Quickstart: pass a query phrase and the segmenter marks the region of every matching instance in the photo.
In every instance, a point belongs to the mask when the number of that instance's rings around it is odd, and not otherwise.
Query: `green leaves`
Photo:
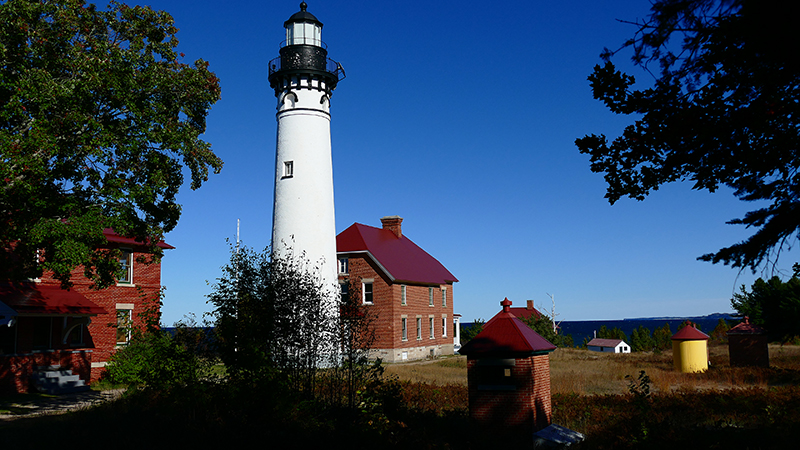
[[[95,272],[90,264],[106,256],[95,250],[97,233],[106,227],[149,244],[151,253],[161,255],[156,243],[176,225],[181,213],[175,197],[183,183],[183,165],[189,169],[192,190],[199,188],[208,178],[210,171],[219,172],[223,162],[212,152],[210,144],[200,139],[210,107],[220,98],[219,81],[202,59],[191,65],[177,61],[177,29],[171,16],[165,12],[111,2],[106,12],[78,0],[10,0],[0,6],[0,175],[5,182],[0,199],[0,238],[5,248],[15,248],[15,254],[0,256],[0,273],[7,279],[26,278],[50,269],[68,285],[72,268],[83,265],[100,287],[108,284],[112,274]],[[36,249],[48,256],[39,266],[27,264],[20,271],[18,260],[33,260]],[[85,237],[70,231],[73,227],[84,228],[94,226]]]
[[[683,1],[661,0],[653,3],[650,17],[634,24],[637,28],[634,36],[617,51],[603,51],[604,66],[597,65],[589,78],[594,96],[616,114],[634,115],[634,121],[621,135],[609,142],[605,135],[588,135],[575,141],[580,152],[590,155],[591,171],[604,174],[608,186],[606,197],[612,204],[624,196],[641,200],[662,184],[682,180],[693,182],[693,188],[713,192],[723,185],[731,187],[738,198],[745,201],[760,201],[764,206],[728,222],[756,228],[755,234],[743,241],[697,259],[755,269],[764,262],[774,263],[783,248],[800,235],[800,66],[790,51],[775,51],[787,41],[792,48],[800,48],[800,35],[788,20],[769,12],[769,3],[764,5],[733,0],[722,1],[702,0]],[[633,90],[634,78],[618,70],[609,59],[624,49],[633,50],[632,62],[654,76],[652,86]],[[780,41],[764,31],[767,27],[779,30]]]
[[[795,273],[786,283],[776,276],[766,280],[760,278],[755,281],[748,292],[745,286],[741,286],[741,292],[734,294],[731,300],[731,306],[738,314],[749,317],[750,323],[763,326],[772,340],[787,342],[800,335],[800,264],[794,264]]]

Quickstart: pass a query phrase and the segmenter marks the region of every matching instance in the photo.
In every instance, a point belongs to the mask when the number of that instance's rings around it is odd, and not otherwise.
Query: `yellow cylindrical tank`
[[[707,343],[709,336],[696,329],[693,323],[679,331],[672,337],[674,365],[675,369],[684,373],[690,373],[703,372],[708,369],[708,356]]]

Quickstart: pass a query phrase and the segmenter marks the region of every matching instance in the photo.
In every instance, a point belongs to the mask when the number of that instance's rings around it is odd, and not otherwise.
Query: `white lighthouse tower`
[[[344,76],[341,66],[327,56],[326,46],[321,39],[322,22],[306,10],[308,5],[302,1],[299,12],[292,15],[284,24],[287,39],[281,44],[280,56],[269,62],[269,81],[277,98],[277,139],[272,239],[272,251],[275,256],[292,256],[297,259],[304,257],[312,269],[317,266],[320,279],[326,288],[334,288],[337,278],[333,182],[330,131],[330,98],[337,84]]]

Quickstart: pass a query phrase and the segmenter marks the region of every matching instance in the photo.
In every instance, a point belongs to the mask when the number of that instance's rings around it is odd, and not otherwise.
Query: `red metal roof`
[[[755,335],[766,334],[766,331],[762,328],[749,322],[749,317],[745,316],[744,321],[738,324],[732,328],[726,333],[729,335]]]
[[[105,309],[97,305],[81,294],[73,290],[63,290],[57,285],[46,285],[35,283],[20,283],[11,285],[0,285],[0,300],[19,314],[83,316],[88,315],[92,316],[106,313]]]
[[[124,237],[119,235],[110,228],[104,228],[104,234],[107,240],[111,242],[134,246],[138,246],[142,245],[142,242],[132,238]],[[158,247],[165,249],[174,249],[174,247],[168,244],[163,241],[159,241],[157,244]]]
[[[393,282],[405,282],[440,285],[459,281],[440,262],[404,236],[398,238],[392,231],[356,223],[339,233],[336,240],[338,254],[357,253],[365,253],[376,263]]]
[[[505,308],[484,325],[483,330],[476,336],[465,344],[459,351],[460,354],[484,356],[499,355],[523,355],[555,351],[556,346],[545,339],[526,325],[509,311],[511,303],[507,298],[501,304]]]
[[[528,299],[528,305],[525,307],[514,307],[510,306],[507,311],[509,312],[521,320],[525,320],[533,316],[537,318],[541,316],[541,313],[533,307],[533,301]],[[491,322],[497,315],[490,319],[487,323]]]
[[[672,336],[672,340],[708,340],[709,336],[701,331],[695,328],[694,324],[691,324],[679,330],[675,335]]]
[[[615,347],[620,344],[625,342],[619,339],[607,339],[595,338],[587,343],[587,346],[610,347]]]

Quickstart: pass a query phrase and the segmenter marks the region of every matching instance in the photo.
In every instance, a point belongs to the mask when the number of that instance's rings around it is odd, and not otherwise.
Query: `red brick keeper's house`
[[[62,290],[59,282],[46,273],[38,280],[0,285],[0,393],[27,392],[44,387],[36,380],[61,377],[61,380],[47,380],[50,384],[61,385],[45,391],[54,392],[69,392],[99,379],[110,357],[118,347],[127,344],[131,336],[131,329],[141,325],[139,316],[148,301],[152,301],[160,295],[161,283],[161,262],[145,264],[137,261],[141,255],[149,258],[143,246],[134,240],[117,235],[108,228],[104,232],[110,248],[118,248],[123,251],[120,261],[125,274],[115,285],[101,290],[90,289],[90,281],[83,276],[82,268],[75,269],[72,274],[73,288]],[[162,242],[158,246],[168,250],[174,247]]]
[[[382,229],[356,223],[337,235],[337,255],[339,266],[339,280],[344,296],[352,283],[359,283],[363,303],[374,311],[376,339],[373,356],[388,362],[396,362],[453,354],[455,332],[453,322],[453,283],[458,281],[440,262],[403,235],[401,225],[403,219],[397,216],[388,216],[381,219]]]

